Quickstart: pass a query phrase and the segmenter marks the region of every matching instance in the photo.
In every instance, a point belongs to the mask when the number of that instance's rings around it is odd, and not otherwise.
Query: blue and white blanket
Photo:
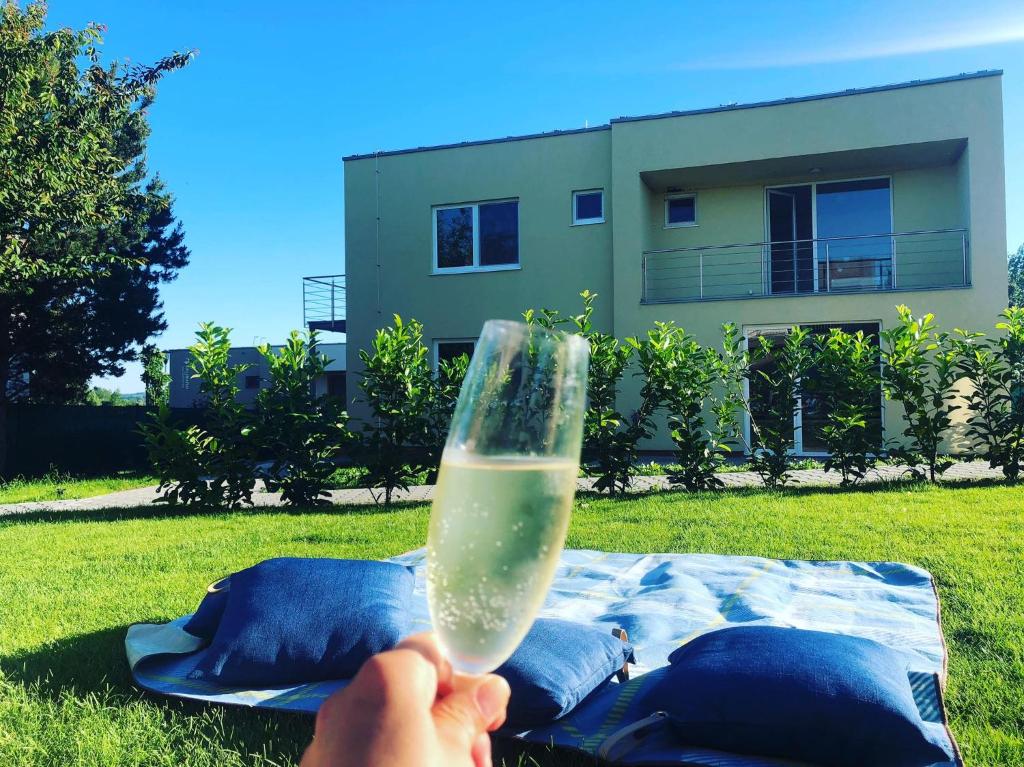
[[[919,568],[899,563],[819,562],[695,554],[633,554],[566,549],[541,615],[626,630],[637,654],[630,682],[611,685],[550,726],[517,735],[524,740],[583,750],[622,764],[714,765],[718,767],[766,767],[787,762],[682,747],[671,740],[656,718],[630,704],[644,686],[655,682],[674,648],[708,631],[739,625],[774,625],[833,632],[873,639],[901,653],[908,663],[918,705],[927,724],[955,747],[946,727],[940,692],[945,682],[946,653],[939,620],[939,605],[930,574]],[[182,630],[188,615],[166,624],[138,624],[129,629],[125,646],[133,677],[141,687],[160,694],[219,703],[313,713],[344,680],[262,690],[226,688],[187,678],[202,656],[203,643]],[[425,550],[421,549],[392,559],[415,569],[414,628],[418,631],[431,627],[425,593]]]

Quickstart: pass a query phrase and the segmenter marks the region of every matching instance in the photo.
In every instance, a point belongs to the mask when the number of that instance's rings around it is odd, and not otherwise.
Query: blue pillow
[[[230,586],[231,576],[227,576],[211,585],[196,611],[189,619],[183,627],[185,631],[208,642],[212,640],[221,621],[227,602]]]
[[[538,619],[514,653],[496,672],[508,681],[511,689],[506,729],[518,731],[543,725],[568,713],[586,697],[605,685],[615,673],[621,671],[626,661],[633,662],[633,648],[608,632],[591,626],[553,619]]]
[[[216,623],[211,643],[190,676],[228,686],[260,687],[352,677],[366,659],[395,645],[409,630],[409,604],[415,580],[409,568],[391,563],[355,560],[280,558],[268,560],[230,576],[228,590],[209,594],[193,618],[191,631],[201,636]]]
[[[916,707],[905,664],[894,651],[874,641],[836,634],[766,626],[752,626],[726,629],[705,634],[680,647],[668,658],[672,666],[644,704],[667,712],[675,734],[683,743],[737,753],[747,753],[842,767],[916,767],[954,760],[948,745],[935,732],[928,732]]]

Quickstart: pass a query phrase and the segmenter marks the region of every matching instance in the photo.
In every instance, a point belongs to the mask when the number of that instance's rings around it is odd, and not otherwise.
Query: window
[[[471,358],[475,348],[476,339],[462,339],[460,340],[441,340],[435,341],[435,367],[441,362],[447,362],[463,354]]]
[[[693,194],[670,196],[665,201],[665,227],[696,226],[696,198]]]
[[[258,389],[260,388],[260,377],[257,375],[246,375],[245,378],[245,387],[247,390]]]
[[[597,190],[573,191],[573,225],[604,223],[605,222],[603,207],[603,190]]]
[[[434,208],[434,267],[436,272],[486,270],[518,268],[519,262],[518,199]]]
[[[773,424],[785,430],[794,443],[793,452],[797,454],[823,455],[828,453],[824,438],[824,428],[828,423],[823,401],[813,391],[813,387],[809,387],[801,394],[793,415]],[[764,385],[764,375],[775,375],[778,369],[774,357],[770,355],[757,361],[752,365],[747,379],[749,408],[754,418],[769,425],[772,406],[769,392]],[[866,322],[807,324],[800,325],[810,332],[811,339],[827,335],[831,328],[839,328],[850,334],[862,331],[871,344],[878,348],[880,329],[879,322]],[[868,398],[870,406],[866,426],[875,445],[880,448],[883,442],[882,417],[882,392],[880,388],[873,391],[865,391],[864,396]],[[758,336],[767,338],[773,351],[782,347],[790,331],[790,326],[747,328],[745,334],[748,344],[755,343]],[[745,417],[748,443],[757,447],[757,441],[750,425],[750,415]],[[805,379],[812,379],[817,373],[813,366],[805,375]]]
[[[892,240],[887,236],[892,230],[890,180],[883,178],[811,183],[766,188],[766,222],[768,238],[771,243],[769,270],[772,294],[881,289],[894,288]]]
[[[347,392],[346,387],[347,382],[346,377],[346,372],[328,372],[326,375],[326,395],[345,401]]]

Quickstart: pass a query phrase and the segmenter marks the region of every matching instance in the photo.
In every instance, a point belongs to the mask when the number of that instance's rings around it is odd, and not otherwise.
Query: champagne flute
[[[527,633],[551,583],[565,539],[578,476],[585,407],[589,345],[583,337],[516,322],[488,321],[484,326],[461,389],[443,454],[431,513],[427,549],[427,590],[432,620],[441,648],[456,670],[476,674],[494,670],[509,657]]]

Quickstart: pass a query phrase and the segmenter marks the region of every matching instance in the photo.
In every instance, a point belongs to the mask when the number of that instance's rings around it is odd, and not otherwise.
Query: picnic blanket
[[[910,565],[885,562],[819,562],[696,554],[633,554],[580,550],[565,550],[541,615],[626,630],[637,654],[632,680],[606,688],[551,725],[515,735],[523,740],[581,750],[620,764],[684,764],[723,767],[770,767],[789,762],[679,746],[654,712],[643,709],[643,691],[658,680],[673,649],[705,632],[740,625],[770,625],[826,631],[872,639],[897,651],[907,662],[918,707],[927,726],[956,748],[946,726],[941,696],[946,670],[946,653],[940,625],[937,595],[929,572]],[[139,686],[155,693],[218,703],[315,713],[325,698],[345,684],[342,680],[260,690],[226,688],[187,678],[202,656],[202,642],[183,631],[186,616],[165,624],[138,624],[129,628],[125,647],[133,676]],[[425,590],[425,549],[416,550],[390,560],[415,568],[413,628],[417,631],[431,628]]]

